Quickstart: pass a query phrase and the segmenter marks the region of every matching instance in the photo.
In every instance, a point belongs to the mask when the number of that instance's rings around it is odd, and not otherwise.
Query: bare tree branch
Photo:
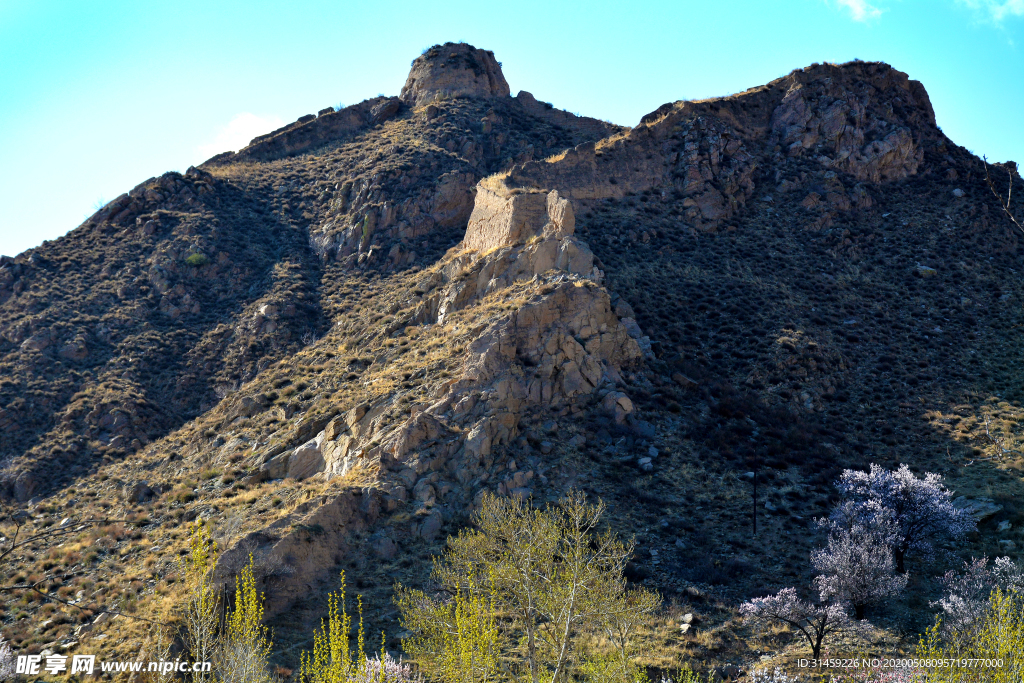
[[[20,538],[30,516],[23,511],[3,515],[15,524],[15,528],[12,536],[9,540],[5,539],[0,547],[0,567],[2,567],[14,551],[38,542],[50,541],[78,533],[97,525],[118,524],[138,524],[130,519],[90,518],[72,523],[66,526],[46,529]],[[80,571],[60,574],[49,574],[32,583],[8,585],[0,585],[0,593],[9,593],[21,591],[28,591],[36,593],[45,599],[84,611],[90,611],[94,613],[105,613],[155,624],[165,625],[157,621],[97,606],[81,606],[63,599],[39,587],[52,582],[64,582],[69,578],[84,574]]]
[[[1018,229],[1024,232],[1024,219],[1018,219],[1011,210],[1012,195],[1014,180],[1016,173],[1016,165],[1011,163],[1007,163],[1007,172],[1009,176],[1009,184],[1008,191],[1005,201],[1001,194],[997,189],[993,180],[989,172],[989,166],[987,162],[987,157],[983,157],[983,161],[985,169],[985,176],[986,182],[992,192],[998,200],[1004,213]]]
[[[21,584],[6,586],[0,586],[0,593],[19,591],[31,591],[36,593],[48,600],[83,611],[89,611],[95,614],[106,613],[116,616],[120,616],[163,626],[167,624],[153,620],[97,606],[82,606],[63,599],[47,591],[40,588],[41,585],[56,581],[62,582],[71,577],[82,575],[84,572],[79,571],[56,575],[47,575],[33,583]]]

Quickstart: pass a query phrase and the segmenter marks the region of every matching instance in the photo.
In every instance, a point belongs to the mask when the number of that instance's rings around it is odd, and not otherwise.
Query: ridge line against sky
[[[1024,0],[778,0],[769,6],[749,0],[631,4],[598,0],[586,6],[524,0],[514,11],[461,0],[438,8],[408,1],[346,6],[325,2],[290,3],[182,0],[171,7],[110,0],[98,7],[68,2],[0,0],[0,181],[0,253],[12,255],[73,229],[101,205],[148,178],[195,164],[323,107],[354,103],[379,94],[398,95],[412,59],[431,44],[461,40],[495,52],[514,93],[525,89],[560,108],[630,126],[665,102],[725,95],[760,85],[813,62],[884,61],[925,83],[940,126],[955,142],[993,160],[1024,159],[1024,40]]]

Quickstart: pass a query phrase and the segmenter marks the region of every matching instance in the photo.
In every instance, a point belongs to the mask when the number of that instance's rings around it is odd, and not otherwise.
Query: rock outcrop
[[[369,99],[355,105],[336,110],[332,107],[321,110],[318,115],[305,115],[293,123],[264,135],[256,137],[242,150],[220,154],[207,161],[206,164],[217,165],[242,161],[267,161],[302,153],[327,142],[343,139],[392,118],[399,112],[401,104],[397,97],[380,97]]]
[[[659,189],[661,198],[680,202],[681,220],[694,231],[714,231],[735,220],[753,195],[759,164],[808,153],[821,164],[821,181],[801,202],[820,228],[828,225],[833,212],[858,210],[872,204],[865,187],[845,188],[837,178],[841,172],[865,183],[879,183],[915,174],[922,157],[921,140],[933,133],[934,121],[925,94],[902,74],[885,65],[856,64],[804,69],[759,89],[721,100],[667,104],[645,117],[635,129],[597,141],[580,144],[542,161],[527,160],[467,188],[468,175],[459,177],[460,200],[451,220],[467,225],[463,241],[421,276],[415,308],[408,319],[391,325],[451,326],[494,301],[515,301],[474,328],[459,374],[435,388],[430,402],[415,403],[403,420],[393,420],[398,394],[385,395],[333,421],[262,464],[264,476],[333,479],[363,468],[375,477],[385,509],[410,500],[418,513],[406,533],[432,539],[447,519],[434,505],[442,499],[453,509],[467,510],[486,488],[500,495],[528,495],[527,479],[488,484],[491,462],[518,437],[521,422],[530,412],[589,404],[620,424],[633,419],[634,404],[620,384],[622,374],[654,357],[651,341],[642,331],[627,303],[613,307],[602,271],[589,246],[575,236],[575,206]],[[435,47],[416,61],[400,99],[411,107],[447,97],[505,97],[509,91],[491,54],[462,45]],[[377,212],[364,214],[341,233],[333,248],[341,259],[372,254],[375,236],[406,213],[385,205]],[[295,541],[285,533],[272,551],[278,563]],[[290,523],[305,529],[320,512],[311,510]],[[519,95],[524,107],[547,110],[527,94]],[[373,524],[365,514],[359,524]]]
[[[557,191],[550,192],[534,191],[502,193],[500,186],[492,190],[485,181],[478,186],[473,212],[470,216],[466,234],[463,244],[466,248],[478,251],[486,251],[503,246],[519,245],[532,237],[550,236],[558,239],[572,235],[576,226],[571,203],[559,197]]]
[[[697,230],[713,231],[731,220],[752,195],[758,166],[784,153],[790,156],[810,155],[826,170],[846,172],[858,180],[877,184],[915,174],[923,159],[922,140],[940,138],[928,96],[919,82],[883,63],[855,63],[839,66],[826,64],[798,70],[765,86],[723,99],[669,103],[644,117],[635,129],[592,143],[584,143],[550,159],[517,164],[505,176],[489,179],[489,186],[504,195],[543,188],[554,189],[567,198],[582,201],[617,198],[655,188],[676,192],[685,198],[687,222]],[[839,209],[862,204],[863,198],[836,198]]]
[[[483,98],[506,97],[510,96],[510,89],[492,52],[475,48],[464,43],[447,43],[431,47],[414,61],[406,82],[401,91],[400,99],[410,106],[419,107],[440,99],[455,97],[474,97]]]
[[[263,455],[262,478],[333,479],[359,469],[369,470],[378,486],[305,506],[271,528],[251,534],[223,556],[217,574],[227,581],[250,550],[270,569],[262,573],[273,585],[271,610],[284,608],[310,578],[317,561],[294,560],[296,546],[317,557],[345,545],[348,533],[374,525],[382,505],[386,511],[413,497],[418,513],[405,535],[432,539],[442,529],[447,517],[434,506],[442,497],[450,510],[469,510],[486,488],[499,495],[529,495],[532,472],[487,485],[489,473],[498,451],[518,437],[520,423],[529,412],[569,407],[592,398],[615,422],[627,422],[634,407],[618,386],[623,372],[643,364],[645,339],[634,319],[617,316],[589,247],[575,238],[573,204],[552,190],[502,194],[498,187],[479,190],[463,243],[422,279],[423,296],[410,324],[446,326],[454,313],[485,306],[490,294],[516,298],[517,306],[482,325],[470,341],[459,375],[438,386],[431,403],[414,405],[405,420],[394,422],[390,410],[402,397],[391,394],[332,418],[316,435],[287,450],[276,448]],[[328,531],[311,537],[307,530],[314,527]],[[394,552],[390,538],[380,552]]]

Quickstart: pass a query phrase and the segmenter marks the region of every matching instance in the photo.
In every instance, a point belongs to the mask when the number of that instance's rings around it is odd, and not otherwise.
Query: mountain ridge
[[[885,63],[818,64],[729,97],[667,103],[628,129],[558,111],[523,92],[513,99],[492,53],[448,43],[417,57],[402,93],[311,115],[193,168],[148,180],[104,207],[69,235],[0,264],[0,417],[5,495],[33,509],[72,510],[84,498],[148,515],[162,546],[153,566],[168,572],[182,521],[210,520],[223,547],[215,578],[227,586],[251,553],[273,617],[288,644],[339,566],[363,582],[376,619],[396,633],[380,576],[419,581],[417,562],[466,521],[485,491],[550,501],[572,486],[608,500],[613,526],[638,535],[641,551],[629,572],[680,602],[693,587],[726,622],[729,610],[711,605],[757,583],[802,575],[796,556],[812,543],[806,522],[829,500],[829,486],[842,467],[902,461],[944,472],[976,496],[1004,478],[990,422],[1012,440],[1024,389],[1013,372],[1020,347],[1008,334],[1021,317],[1012,305],[1024,292],[1010,277],[1020,238],[1000,215],[978,159],[943,136],[923,86]],[[738,473],[757,466],[776,513],[763,522],[763,548],[744,539],[750,491]],[[680,653],[696,641],[665,634],[666,653]],[[121,565],[107,555],[87,571],[100,575]],[[686,502],[702,501],[699,519]]]

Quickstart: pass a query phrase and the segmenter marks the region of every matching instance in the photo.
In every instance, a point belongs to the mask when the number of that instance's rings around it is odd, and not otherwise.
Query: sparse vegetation
[[[623,163],[616,150],[631,143],[630,131],[573,120],[543,104],[439,96],[431,108],[401,109],[381,124],[316,139],[294,154],[268,145],[184,174],[166,174],[63,238],[0,265],[0,454],[15,456],[0,474],[5,495],[18,497],[28,534],[64,529],[87,516],[132,519],[28,543],[5,557],[0,585],[30,586],[0,603],[0,629],[17,652],[55,651],[73,640],[107,658],[136,656],[157,622],[190,623],[174,606],[192,604],[193,615],[236,608],[209,595],[214,547],[244,565],[245,544],[256,544],[250,584],[268,586],[266,623],[255,627],[258,590],[243,599],[247,638],[275,645],[259,674],[294,678],[300,652],[317,653],[336,676],[406,681],[434,666],[446,680],[490,680],[528,673],[529,612],[515,612],[508,597],[510,575],[467,570],[443,592],[427,576],[440,537],[468,524],[485,490],[504,499],[529,492],[541,510],[572,486],[605,503],[601,523],[636,543],[622,569],[620,608],[601,616],[535,611],[538,678],[632,681],[687,669],[704,681],[732,665],[784,670],[816,643],[907,653],[934,609],[943,611],[935,647],[952,652],[973,638],[994,587],[1011,592],[986,564],[940,583],[928,578],[972,556],[1019,556],[1024,518],[1020,487],[1024,390],[1020,378],[1018,245],[1003,167],[987,168],[999,201],[988,191],[983,163],[941,137],[902,87],[893,103],[888,66],[863,63],[852,67],[820,65],[799,73],[808,108],[856,101],[858,131],[911,129],[916,172],[875,183],[825,148],[786,147],[778,130],[751,137],[729,122],[770,121],[789,84],[658,110],[649,187],[637,190],[635,168],[647,151]],[[559,171],[607,131],[592,160],[603,176],[592,199],[576,202],[576,233],[595,253],[603,280],[574,280],[589,291],[605,285],[617,318],[631,318],[652,344],[643,367],[615,373],[602,365],[597,391],[525,413],[490,447],[469,453],[464,442],[470,430],[435,407],[451,383],[465,382],[481,333],[558,289],[558,275],[502,287],[437,321],[437,283],[447,278],[467,286],[488,276],[459,249],[476,181],[498,183],[513,165],[526,174],[537,159]],[[900,480],[899,463],[938,476],[930,499],[944,509],[951,489],[996,511],[973,530],[948,515],[912,534],[910,516],[878,513],[871,482],[825,530],[812,523],[844,500],[830,485],[845,470],[871,463]],[[366,405],[377,425],[405,424],[431,434],[381,468],[394,443],[359,444],[344,475],[291,478],[263,467],[331,429],[342,433],[349,410]],[[401,660],[402,634],[389,587],[396,581],[426,597],[451,636],[423,642],[437,662]],[[367,659],[349,626],[333,628],[327,583],[305,561],[308,548],[325,576],[343,569],[362,594],[366,624],[392,635]],[[750,628],[735,605],[787,585],[816,589],[787,604],[791,625]],[[515,344],[508,367],[539,391],[570,367],[536,364],[525,345]],[[827,603],[849,602],[857,631],[816,636]],[[482,394],[458,407],[474,420],[508,421],[510,413]],[[630,398],[635,410],[619,424],[600,405],[612,390]],[[340,674],[323,643],[343,641],[355,666]],[[329,517],[334,508],[369,515],[351,529]],[[206,535],[201,563],[186,528],[200,519]],[[706,219],[711,188],[725,196],[724,218]],[[368,112],[356,105],[323,125]],[[665,597],[662,609],[649,610],[655,587]],[[308,626],[327,617],[318,642]],[[223,638],[219,617],[207,631]]]

